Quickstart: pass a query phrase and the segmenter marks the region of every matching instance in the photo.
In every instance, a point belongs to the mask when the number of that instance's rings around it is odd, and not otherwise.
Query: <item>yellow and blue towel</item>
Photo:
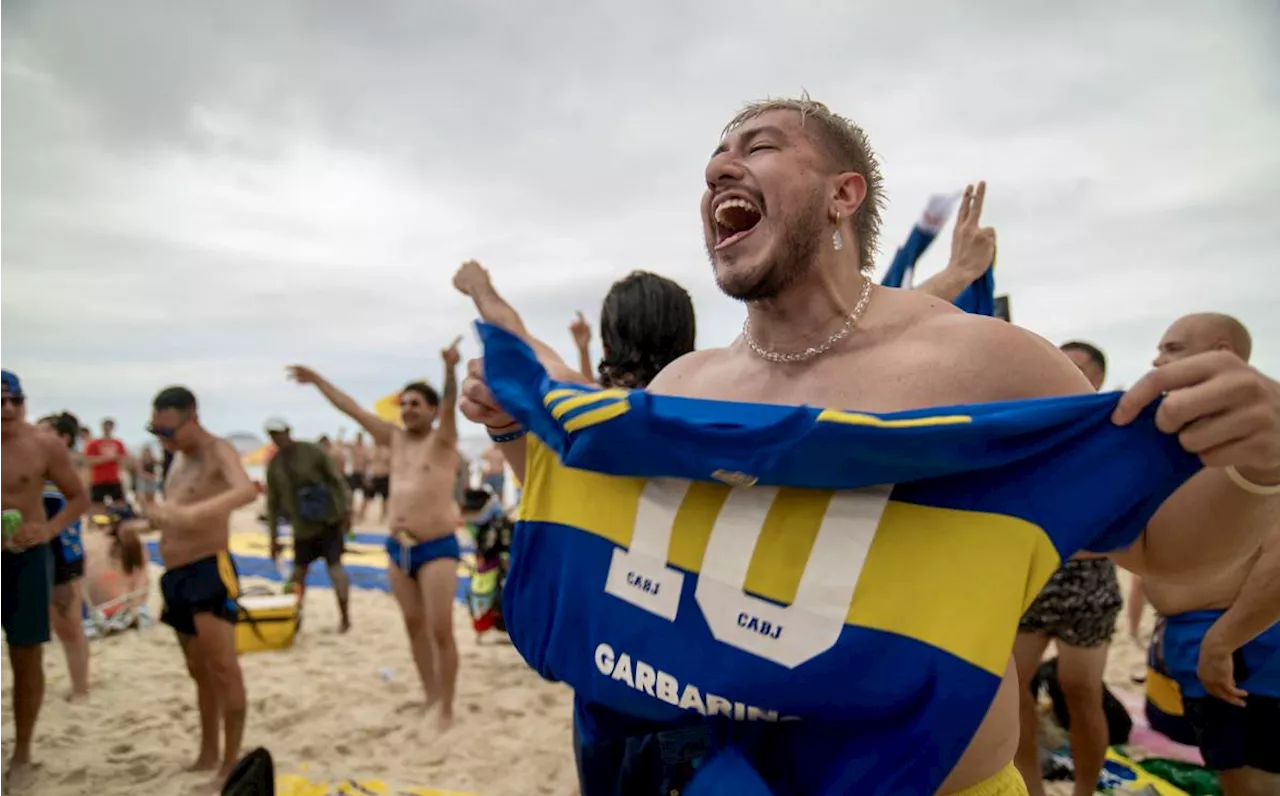
[[[830,409],[707,401],[564,384],[550,380],[527,345],[496,327],[480,324],[487,381],[498,402],[530,431],[523,496],[504,601],[509,633],[524,658],[545,677],[573,686],[582,759],[642,736],[658,737],[657,768],[681,756],[666,746],[672,733],[698,729],[706,752],[689,763],[696,772],[684,793],[708,792],[713,780],[739,794],[933,793],[962,754],[995,695],[1011,651],[1018,618],[1062,560],[1083,548],[1103,551],[1130,545],[1159,504],[1201,465],[1153,425],[1153,408],[1127,428],[1110,423],[1116,394],[966,406],[883,415]],[[685,784],[664,768],[653,778],[674,787]]]

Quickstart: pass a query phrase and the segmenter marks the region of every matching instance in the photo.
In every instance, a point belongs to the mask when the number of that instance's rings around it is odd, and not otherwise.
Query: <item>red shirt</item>
[[[124,456],[127,452],[123,443],[116,439],[93,439],[85,447],[85,457],[90,457],[115,455]],[[121,484],[119,462],[110,462],[93,465],[91,472],[91,483],[95,485],[102,484]]]

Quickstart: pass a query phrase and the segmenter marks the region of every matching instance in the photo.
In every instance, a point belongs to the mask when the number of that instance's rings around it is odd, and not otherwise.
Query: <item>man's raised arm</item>
[[[457,367],[460,360],[458,348],[462,338],[458,336],[451,344],[441,352],[445,373],[438,424],[435,432],[437,440],[442,444],[456,448],[458,437],[457,415],[458,393]]]
[[[980,227],[986,187],[985,182],[979,182],[975,192],[971,185],[967,187],[960,203],[953,231],[951,257],[945,269],[914,288],[948,302],[953,302],[973,283],[985,273],[993,261],[996,250],[996,233],[993,227]]]
[[[454,287],[472,299],[480,316],[484,321],[500,327],[518,336],[536,352],[539,361],[553,379],[573,383],[592,383],[585,376],[567,365],[555,350],[530,334],[516,310],[497,293],[487,272],[477,261],[466,261],[454,276]]]
[[[300,364],[287,367],[290,378],[300,384],[310,384],[316,386],[319,390],[334,407],[353,419],[368,431],[378,445],[390,446],[395,430],[395,426],[362,407],[353,399],[341,391],[313,370]]]

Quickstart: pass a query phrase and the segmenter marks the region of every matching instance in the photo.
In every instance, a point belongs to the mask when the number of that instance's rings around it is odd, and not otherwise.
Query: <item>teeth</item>
[[[719,203],[715,209],[715,219],[718,223],[725,224],[724,210],[725,211],[731,208],[736,208],[744,210],[758,216],[759,212],[753,205],[741,199],[735,198],[730,198]]]

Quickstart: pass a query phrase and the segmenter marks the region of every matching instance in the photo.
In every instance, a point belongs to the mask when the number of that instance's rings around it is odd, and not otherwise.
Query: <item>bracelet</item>
[[[1261,496],[1267,496],[1280,495],[1280,484],[1266,485],[1254,483],[1243,476],[1239,472],[1235,466],[1227,466],[1225,469],[1227,476],[1239,487],[1249,493]]]
[[[515,431],[510,431],[503,433],[495,433],[494,429],[486,426],[486,430],[491,441],[498,444],[516,441],[527,435],[527,429],[517,424],[512,424],[502,428],[510,428],[515,427]]]

